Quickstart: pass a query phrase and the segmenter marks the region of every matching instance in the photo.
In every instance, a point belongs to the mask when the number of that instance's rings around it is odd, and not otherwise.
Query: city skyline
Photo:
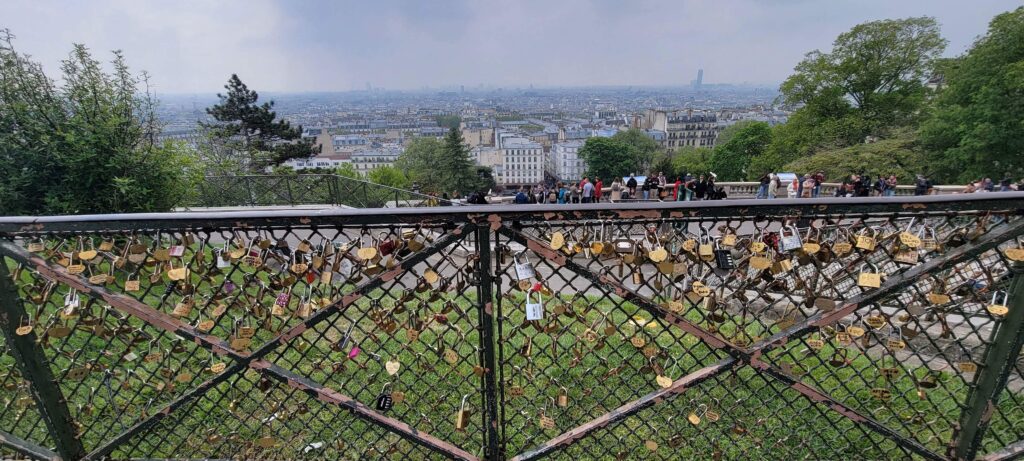
[[[995,14],[1015,7],[1017,1],[983,0],[966,9],[961,2],[886,2],[878,0],[829,2],[733,0],[715,3],[657,0],[621,4],[601,1],[573,0],[555,3],[532,1],[508,3],[453,1],[442,4],[404,1],[371,4],[358,2],[308,2],[297,8],[283,1],[165,3],[152,1],[62,2],[17,1],[0,3],[1,27],[9,28],[16,37],[15,45],[53,72],[74,43],[85,43],[100,59],[109,60],[109,50],[122,49],[132,69],[149,71],[153,89],[159,93],[216,93],[234,72],[253,88],[265,92],[333,92],[382,88],[401,91],[427,88],[494,88],[620,86],[687,86],[701,68],[705,70],[704,84],[726,83],[777,86],[807,51],[829,48],[835,36],[867,20],[927,15],[936,16],[949,43],[946,54],[951,57],[964,51]]]

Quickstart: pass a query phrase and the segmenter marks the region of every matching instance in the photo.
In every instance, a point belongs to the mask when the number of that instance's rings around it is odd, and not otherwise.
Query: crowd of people
[[[759,187],[755,198],[762,199],[776,198],[783,187],[788,198],[816,198],[820,196],[825,177],[823,171],[801,175],[782,181],[776,173],[766,173],[759,178]],[[867,174],[852,174],[840,182],[831,195],[835,197],[891,197],[896,195],[899,183],[896,174],[883,175],[873,178]],[[989,178],[980,178],[976,181],[967,185],[962,193],[1024,190],[1024,179],[1018,184],[1013,184],[1010,176],[1006,176],[998,185]],[[931,180],[922,174],[917,174],[913,184],[913,195],[918,196],[935,194],[935,188]]]
[[[662,173],[646,175],[641,181],[634,175],[622,178],[613,178],[611,184],[605,184],[600,177],[585,177],[578,182],[559,182],[551,186],[544,184],[522,187],[516,194],[513,201],[517,204],[555,203],[560,204],[613,202],[628,201],[670,201],[715,200],[727,198],[724,189],[715,186],[715,174],[694,176],[690,175],[677,176],[673,183]]]
[[[521,204],[565,204],[633,201],[685,201],[726,199],[727,193],[723,188],[716,185],[716,177],[714,173],[695,175],[688,174],[676,177],[672,182],[663,173],[659,172],[638,178],[634,175],[614,179],[608,185],[599,177],[585,177],[578,182],[559,182],[553,185],[541,184],[519,188],[512,203]],[[826,177],[824,171],[796,175],[786,175],[785,179],[774,173],[766,173],[760,177],[756,199],[773,199],[778,197],[799,198],[816,198],[821,196]],[[833,191],[827,192],[830,197],[894,197],[900,182],[895,174],[873,177],[867,174],[852,174],[840,181]],[[965,187],[962,193],[1024,190],[1024,180],[1016,184],[1008,176],[997,184],[989,178],[981,178]],[[912,185],[914,195],[930,195],[935,193],[934,185],[926,176],[918,174]]]

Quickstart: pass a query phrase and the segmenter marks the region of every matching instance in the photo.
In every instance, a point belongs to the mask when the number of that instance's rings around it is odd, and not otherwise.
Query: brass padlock
[[[465,431],[468,426],[469,419],[470,417],[470,413],[468,409],[466,409],[466,402],[470,394],[465,394],[461,402],[460,407],[456,415],[455,429],[459,431]]]
[[[866,263],[862,268],[858,276],[858,280],[857,282],[859,286],[869,288],[879,288],[881,283],[882,273],[878,272],[876,267],[870,263]],[[866,272],[864,269],[865,266],[869,267],[873,272]]]
[[[877,231],[875,228],[865,227],[856,237],[856,248],[869,252],[874,251],[877,245]],[[870,230],[870,236],[868,233]]]
[[[566,387],[561,387],[557,399],[557,405],[560,407],[568,407],[568,396]]]
[[[1000,317],[1005,316],[1008,312],[1008,293],[1001,291],[997,291],[993,293],[991,304],[987,307],[987,311],[992,315]]]

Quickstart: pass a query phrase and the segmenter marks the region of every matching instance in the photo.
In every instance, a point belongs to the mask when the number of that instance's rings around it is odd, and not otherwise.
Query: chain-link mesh
[[[46,225],[7,229],[0,244],[20,305],[5,307],[7,325],[36,340],[87,454],[120,458],[223,458],[430,459],[439,458],[726,459],[947,458],[964,442],[962,426],[979,407],[980,376],[1000,372],[1001,365],[987,362],[1017,302],[1013,265],[1024,258],[1018,201],[908,206],[717,208],[701,214],[688,208],[640,211],[439,211],[390,215],[330,214],[307,217],[279,215]],[[0,430],[52,451],[56,445],[12,356],[0,357],[4,405]],[[979,452],[993,453],[1024,438],[1019,363],[992,412]]]

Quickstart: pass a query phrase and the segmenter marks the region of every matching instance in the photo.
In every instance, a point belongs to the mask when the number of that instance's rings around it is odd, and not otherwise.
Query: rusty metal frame
[[[1000,193],[967,200],[956,197],[918,197],[879,199],[847,199],[741,200],[691,203],[687,202],[636,204],[546,205],[499,207],[468,206],[459,208],[397,209],[374,214],[361,210],[290,211],[278,212],[200,213],[91,216],[32,218],[0,218],[0,234],[14,235],[169,228],[203,230],[229,225],[239,228],[286,228],[298,223],[316,226],[389,225],[415,224],[456,227],[429,247],[401,262],[399,267],[372,278],[341,299],[246,354],[231,350],[222,339],[200,333],[190,326],[129,297],[109,292],[44,261],[8,241],[0,239],[0,254],[37,268],[44,276],[57,279],[153,326],[172,333],[235,361],[228,368],[86,455],[86,459],[104,458],[119,446],[237,373],[251,368],[323,402],[335,405],[424,447],[456,459],[476,459],[474,455],[378,413],[355,400],[269,362],[261,358],[433,254],[475,232],[481,259],[477,271],[487,289],[478,292],[480,312],[492,316],[494,280],[490,271],[492,234],[502,234],[550,257],[552,263],[565,268],[594,283],[608,287],[624,299],[704,341],[709,347],[727,352],[728,358],[677,379],[670,388],[657,390],[572,429],[511,459],[522,461],[548,456],[601,428],[677,396],[696,385],[729,370],[748,365],[786,385],[813,402],[823,404],[847,418],[885,436],[907,450],[929,459],[944,459],[940,455],[835,400],[760,358],[763,354],[830,324],[892,293],[922,275],[953,266],[992,249],[1008,239],[1024,233],[1024,219],[1019,219],[980,239],[886,279],[880,288],[846,301],[828,314],[817,313],[800,323],[748,347],[740,348],[615,281],[548,249],[546,244],[504,225],[516,221],[555,221],[623,219],[628,220],[697,220],[744,215],[753,219],[764,216],[808,217],[835,216],[854,205],[859,216],[905,213],[947,215],[962,211],[1007,211],[1021,215],[1024,210],[1024,193]],[[490,367],[484,377],[486,446],[494,460],[503,458],[501,437],[497,428],[501,384],[493,382],[496,369]],[[983,458],[990,460],[1024,457],[1024,442],[1017,442]],[[481,332],[484,355],[490,349],[492,358],[482,357],[481,364],[494,364],[493,332]],[[964,458],[970,460],[985,429],[983,425],[971,442],[973,449]],[[22,448],[46,456],[53,453],[27,442]],[[19,450],[17,441],[0,432],[0,442]],[[995,376],[998,391],[1005,387],[1005,376]]]
[[[17,294],[17,288],[7,267],[7,260],[0,252],[0,329],[23,377],[29,381],[29,390],[39,412],[56,446],[57,453],[64,459],[78,459],[84,454],[84,448],[69,410],[64,396],[48,363],[34,331],[26,335],[18,335],[15,331],[22,319],[27,318],[27,314]]]
[[[400,275],[432,255],[462,240],[477,227],[471,223],[464,223],[435,241],[428,247],[403,260],[394,268],[376,275],[339,300],[319,310],[313,315],[265,343],[252,353],[240,353],[232,349],[221,339],[200,333],[188,324],[156,310],[128,296],[111,292],[103,287],[90,284],[82,277],[69,274],[63,267],[53,267],[45,261],[8,241],[0,240],[0,254],[32,267],[45,277],[62,282],[93,298],[101,299],[116,309],[132,316],[152,326],[195,342],[199,346],[232,359],[234,363],[221,373],[186,393],[87,454],[70,452],[64,458],[89,460],[105,458],[119,446],[183,407],[234,375],[249,368],[303,391],[321,401],[347,409],[355,416],[382,427],[406,439],[453,459],[477,460],[474,455],[399,421],[384,416],[347,396],[265,361],[259,359],[341,310],[352,305],[368,293]],[[0,265],[0,284],[10,285],[5,266]],[[52,404],[64,406],[64,398],[54,399]],[[19,323],[4,321],[4,325],[12,328]],[[37,358],[43,357],[41,350],[36,353]],[[38,380],[52,383],[56,389],[55,381]],[[50,417],[45,417],[47,424],[51,424]],[[43,367],[48,373],[49,369],[44,363]],[[73,441],[81,445],[76,436]],[[38,381],[32,379],[34,387]]]
[[[35,459],[58,461],[62,459],[60,455],[53,451],[30,442],[8,433],[0,431],[0,443],[13,449],[20,453]]]
[[[544,243],[519,231],[502,225],[500,216],[492,215],[489,220],[496,231],[546,258],[550,264],[565,268],[590,281],[608,287],[619,296],[684,331],[701,339],[710,347],[724,351],[739,360],[717,371],[715,375],[738,364],[746,364],[782,382],[811,401],[823,404],[845,417],[887,437],[903,447],[927,459],[943,459],[943,457],[913,440],[832,398],[784,372],[775,366],[760,360],[762,354],[791,340],[806,336],[821,326],[830,325],[861,308],[895,291],[924,274],[957,264],[991,249],[1024,231],[1024,220],[1019,220],[996,233],[985,236],[978,241],[952,251],[943,258],[930,261],[887,279],[881,287],[856,297],[827,315],[813,316],[783,332],[745,349],[726,341],[702,327],[668,310],[603,274],[598,274],[551,249]],[[588,423],[541,444],[540,448],[519,455],[513,459],[524,461],[540,458],[566,446],[584,435],[605,425],[609,416],[647,400],[646,396],[593,420],[602,424]]]

